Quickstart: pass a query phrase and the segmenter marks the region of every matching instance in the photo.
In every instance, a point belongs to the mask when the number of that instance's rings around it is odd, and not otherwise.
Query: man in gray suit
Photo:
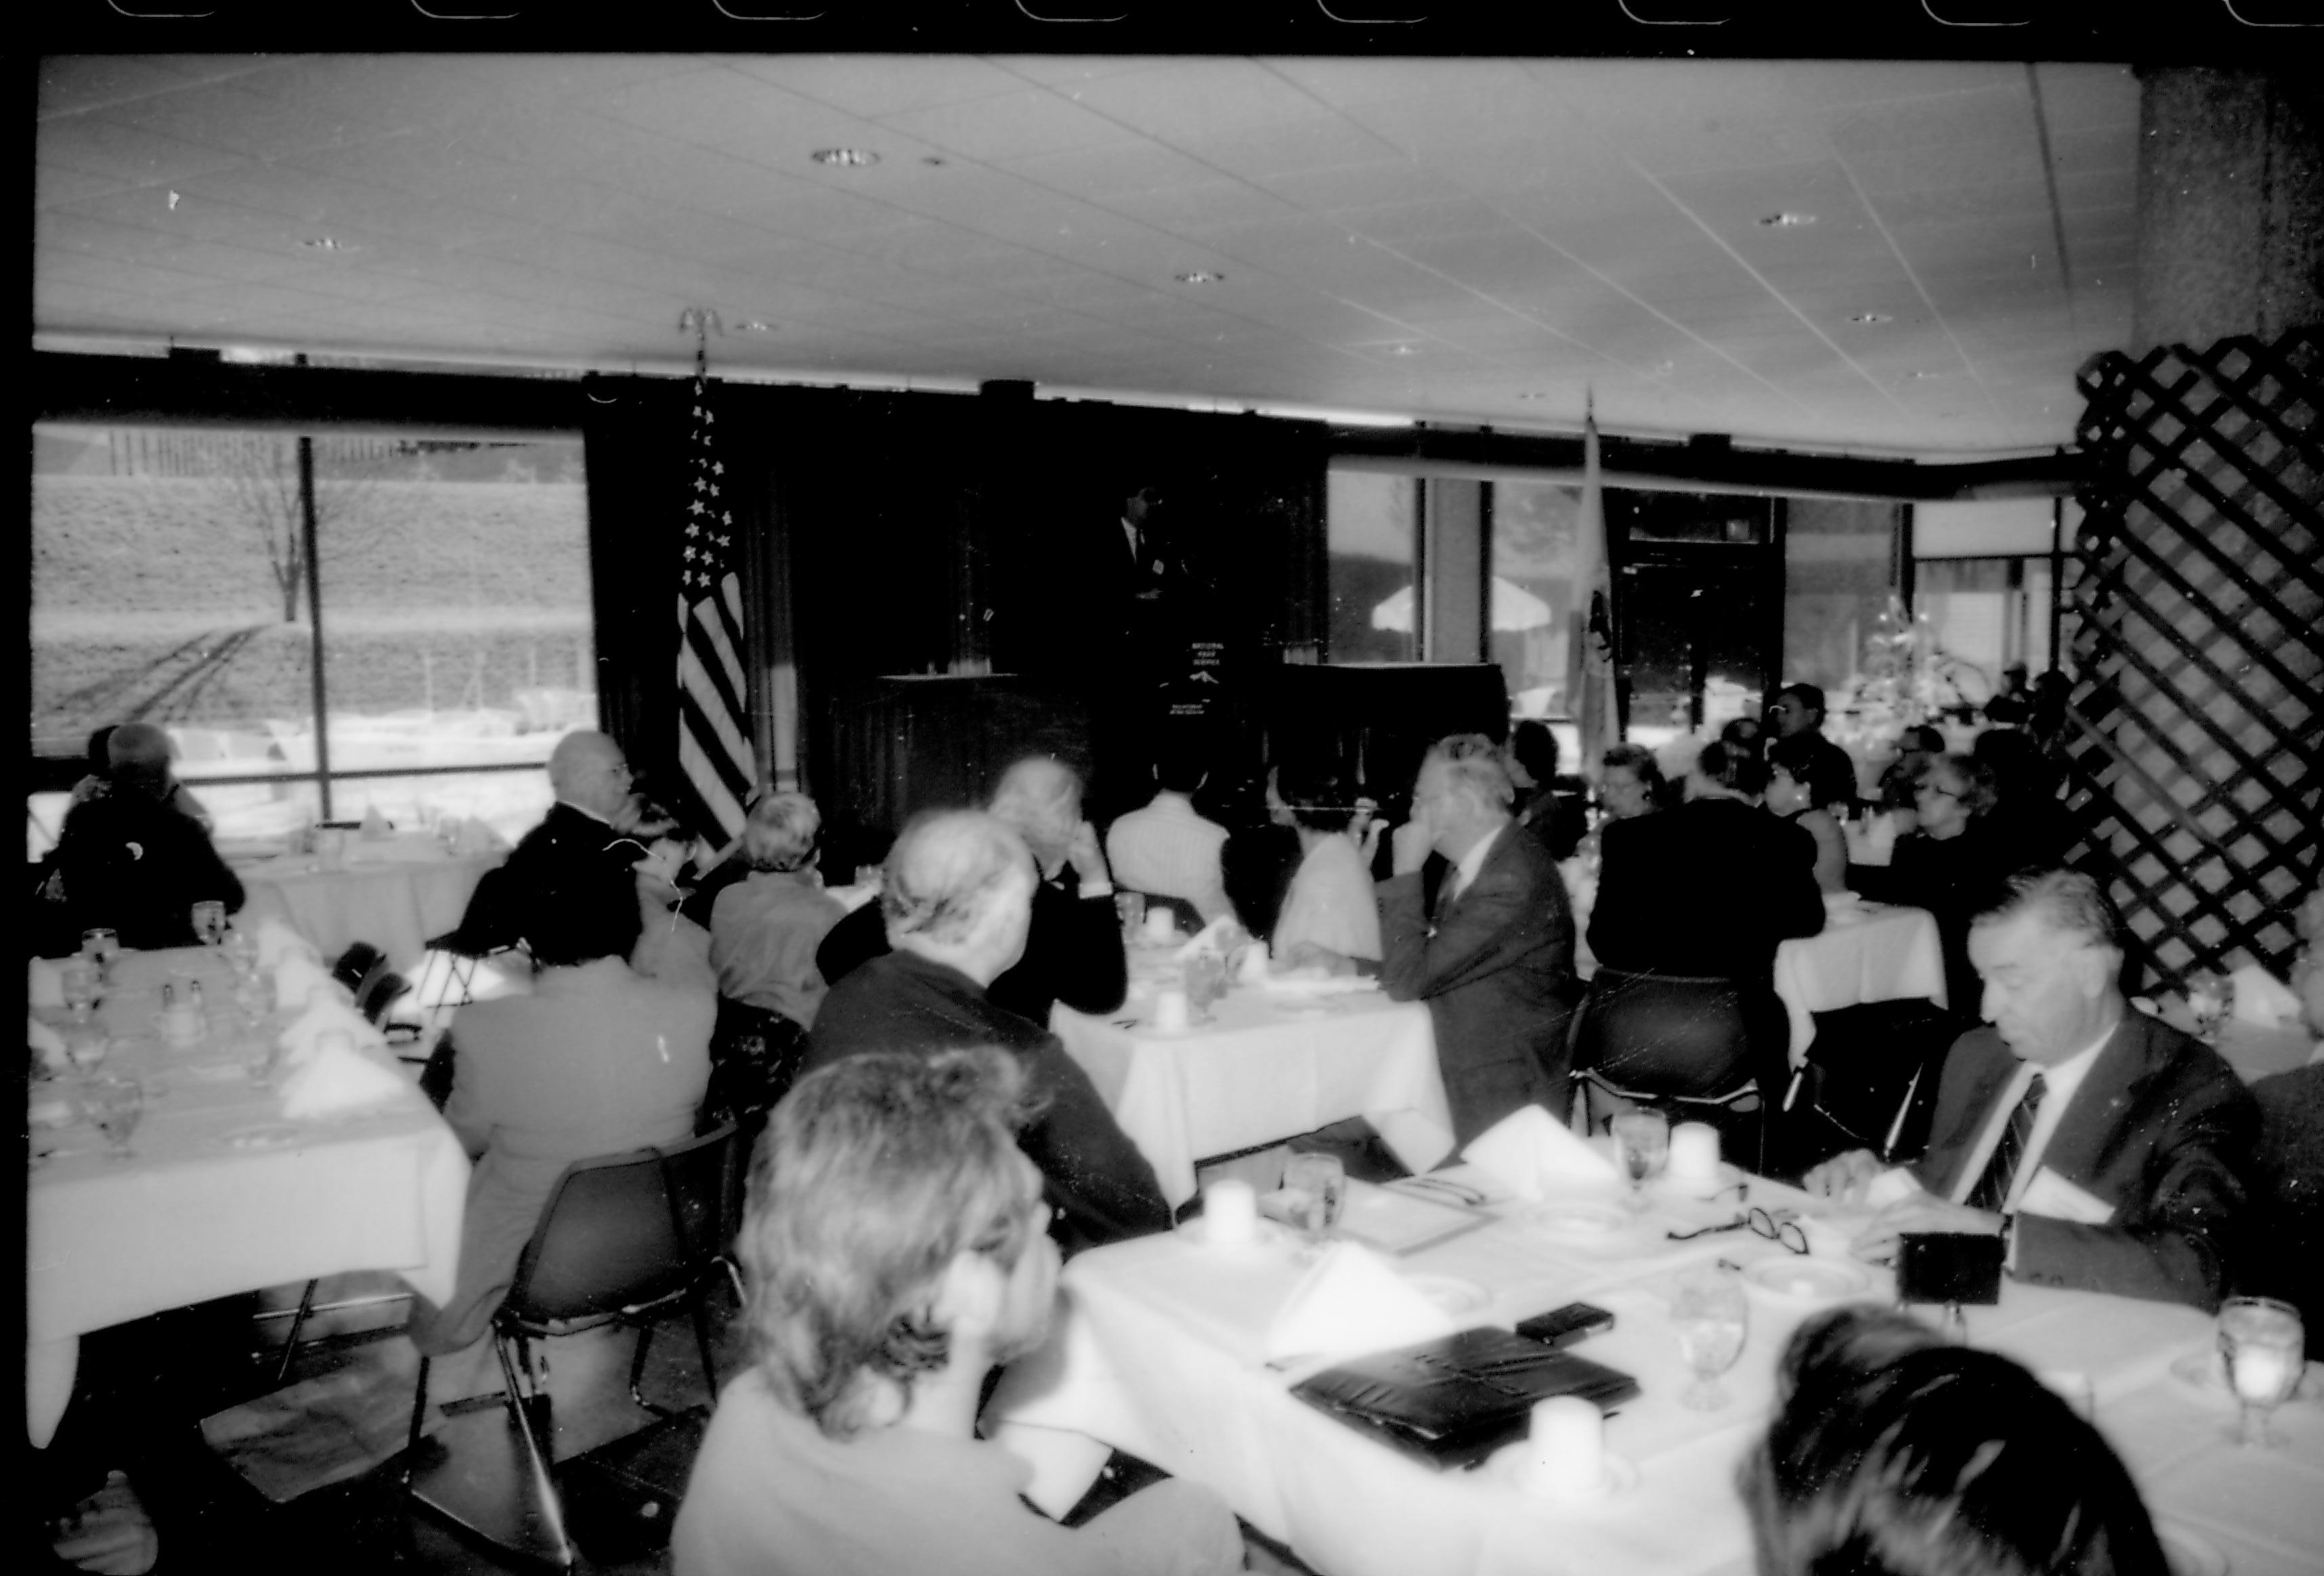
[[[1510,812],[1515,792],[1497,747],[1480,734],[1442,740],[1425,756],[1416,781],[1411,817],[1392,834],[1392,876],[1378,884],[1383,948],[1382,982],[1392,999],[1427,1002],[1458,1146],[1525,1103],[1540,1103],[1562,1118],[1568,1105],[1566,1031],[1575,997],[1574,929],[1569,901],[1554,862],[1542,843],[1516,826]],[[1421,871],[1432,850],[1449,862],[1432,916],[1425,911]]]

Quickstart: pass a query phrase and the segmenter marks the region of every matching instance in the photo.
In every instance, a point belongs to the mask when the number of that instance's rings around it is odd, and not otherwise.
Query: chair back
[[[1590,1074],[1621,1091],[1671,1098],[1713,1099],[1730,1094],[1752,1078],[1754,1070],[1742,983],[1729,978],[1668,975],[1601,969],[1592,980],[1575,1028],[1572,1062],[1575,1074]]]
[[[525,1325],[545,1325],[608,1313],[682,1292],[705,1274],[726,1244],[735,1129],[731,1124],[675,1146],[576,1162],[560,1178],[517,1266],[503,1313]]]

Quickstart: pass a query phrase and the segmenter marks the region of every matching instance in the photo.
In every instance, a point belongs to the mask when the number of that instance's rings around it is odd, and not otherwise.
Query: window
[[[1327,516],[1329,619],[1325,659],[1334,664],[1416,660],[1421,649],[1418,632],[1422,614],[1416,592],[1418,478],[1406,475],[1333,470],[1328,475]]]
[[[550,797],[541,768],[558,736],[597,723],[582,449],[578,439],[508,441],[44,424],[33,428],[31,753],[38,760],[82,759],[92,730],[136,717],[165,725],[179,747],[179,774],[214,816],[221,839],[277,835],[314,816],[354,820],[374,809],[401,827],[427,827],[444,816],[478,816],[512,839],[539,819]],[[41,853],[60,823],[66,796],[50,791],[29,805],[31,852]],[[313,531],[307,531],[306,473],[311,473]]]

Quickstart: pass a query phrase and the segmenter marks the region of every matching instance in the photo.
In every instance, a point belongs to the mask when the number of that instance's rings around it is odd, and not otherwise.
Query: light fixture
[[[867,167],[877,163],[881,157],[876,152],[852,148],[836,147],[816,150],[811,155],[814,161],[828,166],[845,167]]]
[[[746,319],[738,324],[738,331],[756,333],[772,332],[772,326],[766,321],[756,319]]]
[[[1407,343],[1390,346],[1389,354],[1400,356],[1409,356],[1418,354],[1416,346]]]
[[[302,248],[327,252],[346,251],[354,249],[347,244],[341,243],[327,235],[307,238],[300,243]]]
[[[1890,315],[1873,311],[1853,314],[1849,320],[1852,323],[1862,325],[1876,325],[1888,323],[1893,319]]]
[[[1199,286],[1223,281],[1223,274],[1205,270],[1196,269],[1178,273],[1175,277],[1178,282],[1192,286]]]
[[[1785,210],[1761,217],[1757,223],[1765,227],[1797,227],[1813,225],[1816,221],[1816,215],[1794,212]]]

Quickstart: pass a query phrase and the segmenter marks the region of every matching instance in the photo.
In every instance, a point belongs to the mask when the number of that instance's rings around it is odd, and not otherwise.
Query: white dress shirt
[[[1967,1164],[1954,1184],[1951,1202],[1963,1203],[1984,1174],[2009,1120],[2037,1072],[2043,1075],[2046,1088],[2001,1212],[2015,1212],[2020,1199],[2040,1168],[2042,1158],[2070,1101],[2119,1024],[2119,1018],[2089,1045],[2062,1063],[2048,1066],[2023,1061],[1993,1105]]]

